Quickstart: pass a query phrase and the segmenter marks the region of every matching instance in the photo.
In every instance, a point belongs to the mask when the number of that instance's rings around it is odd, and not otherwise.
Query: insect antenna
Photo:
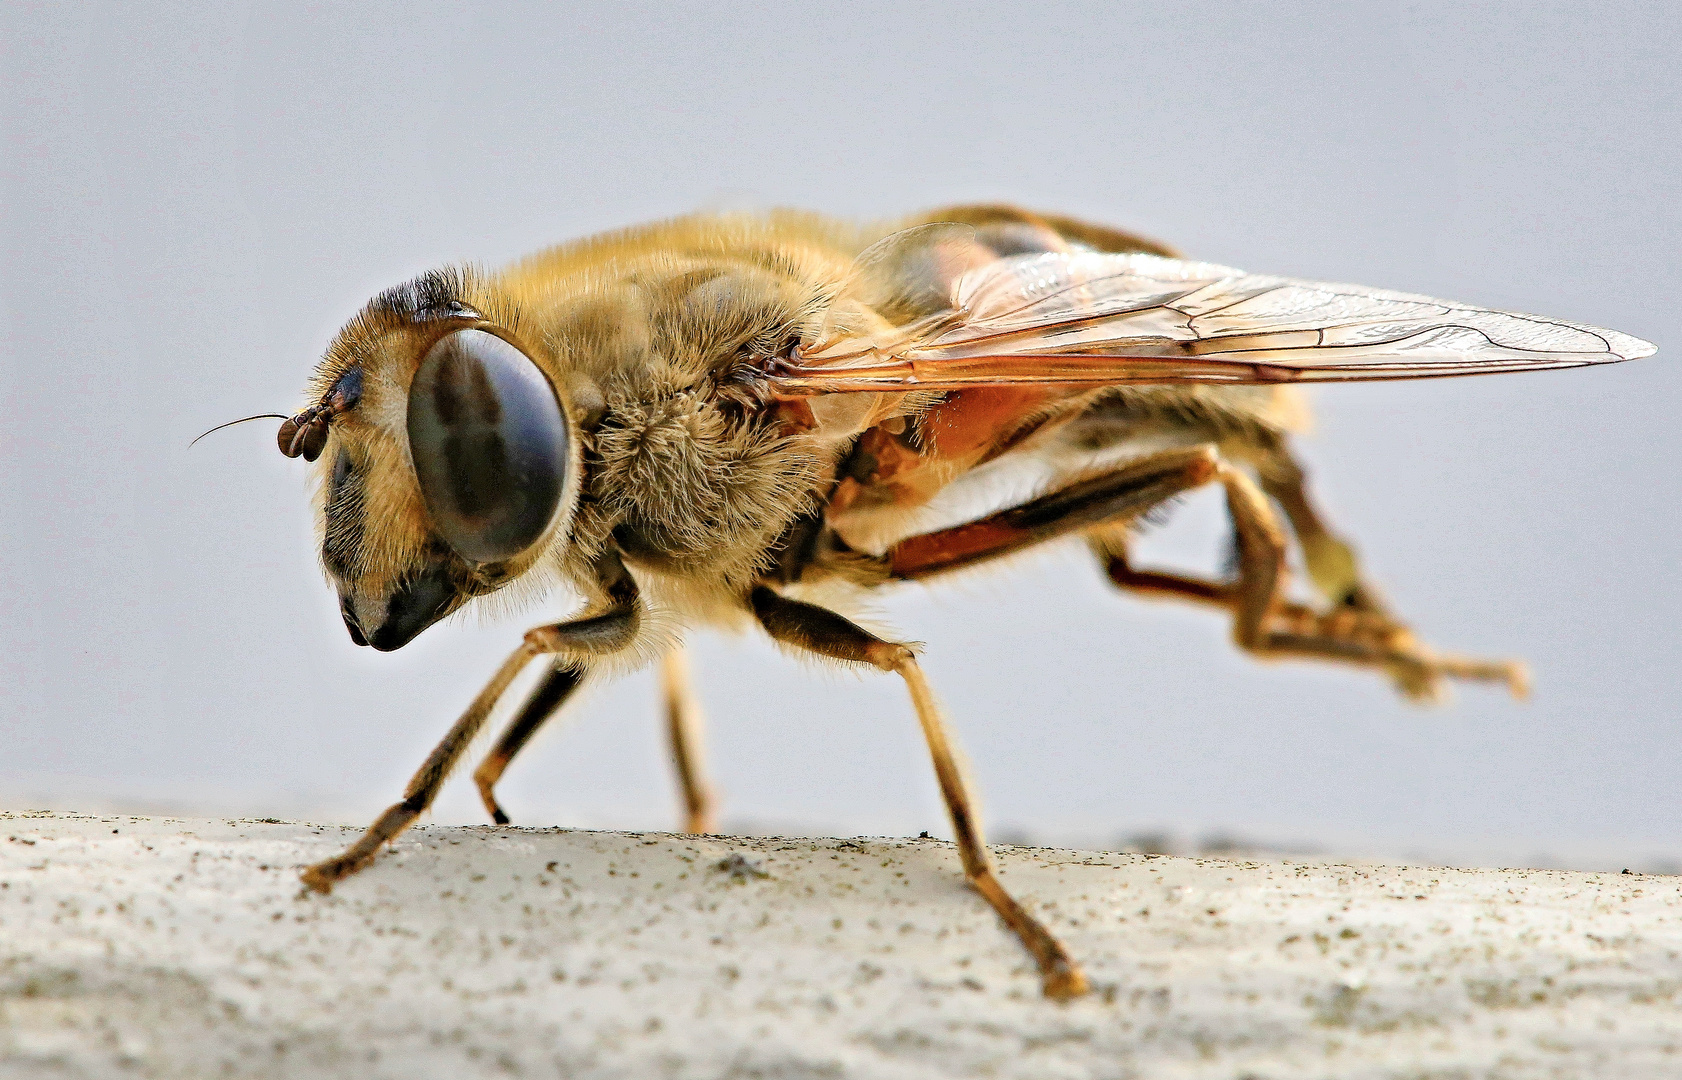
[[[206,436],[218,430],[257,419],[272,418],[280,419],[284,421],[290,417],[280,414],[256,414],[231,421],[218,425],[202,433],[189,443],[189,448]]]

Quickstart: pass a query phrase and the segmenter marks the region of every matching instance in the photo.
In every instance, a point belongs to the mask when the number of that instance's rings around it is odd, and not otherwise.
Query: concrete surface
[[[1200,859],[1017,848],[1000,852],[1004,881],[1038,910],[1084,962],[1099,992],[1065,1007],[1042,1000],[1028,957],[957,878],[953,847],[935,839],[777,840],[499,828],[420,828],[331,897],[300,895],[297,866],[337,851],[358,829],[288,822],[176,820],[23,812],[0,819],[0,1077],[474,1077],[1221,1077],[1668,1077],[1682,1075],[1682,882],[1672,877]]]

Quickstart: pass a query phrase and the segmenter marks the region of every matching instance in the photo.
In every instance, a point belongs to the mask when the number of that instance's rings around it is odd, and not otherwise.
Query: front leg
[[[1007,892],[994,874],[980,825],[933,694],[910,646],[884,641],[831,610],[783,597],[765,586],[755,587],[749,599],[757,619],[775,640],[832,658],[871,665],[904,678],[931,754],[941,792],[949,813],[967,882],[985,898],[1035,958],[1041,973],[1044,994],[1063,1001],[1088,992],[1086,977],[1061,943]]]
[[[640,605],[636,585],[615,556],[603,565],[607,609],[590,617],[531,630],[422,765],[406,787],[403,799],[386,810],[359,840],[340,855],[305,869],[300,876],[307,888],[328,894],[335,883],[368,866],[384,844],[394,839],[427,810],[508,687],[531,660],[543,654],[560,655],[582,662],[625,649],[635,637],[640,621]]]

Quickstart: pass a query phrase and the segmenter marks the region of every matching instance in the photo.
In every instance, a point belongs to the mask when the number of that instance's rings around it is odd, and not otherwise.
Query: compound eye
[[[550,381],[524,353],[498,336],[479,330],[461,330],[445,336],[429,350],[415,373],[408,397],[407,433],[422,496],[436,531],[460,556],[473,563],[501,562],[525,551],[542,538],[556,515],[564,488],[569,457],[569,426]]]

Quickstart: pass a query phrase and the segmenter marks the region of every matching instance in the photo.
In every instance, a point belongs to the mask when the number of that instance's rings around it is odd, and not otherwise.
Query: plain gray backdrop
[[[315,562],[303,463],[280,457],[269,420],[186,445],[201,429],[245,413],[297,409],[306,375],[337,326],[377,290],[449,260],[496,263],[571,237],[706,207],[796,206],[872,219],[959,200],[1010,200],[1145,231],[1198,257],[1260,271],[1410,290],[1610,326],[1660,343],[1659,357],[1610,369],[1317,391],[1318,431],[1301,442],[1323,502],[1405,616],[1439,646],[1531,660],[1537,689],[1528,705],[1473,686],[1436,711],[1404,706],[1371,674],[1240,656],[1216,616],[1114,594],[1078,546],[1046,553],[940,591],[909,586],[885,605],[894,624],[921,641],[997,826],[1034,837],[1103,840],[1154,827],[1375,851],[1601,861],[1682,851],[1677,433],[1682,151],[1677,29],[1671,5],[531,5],[10,5],[4,17],[3,593],[0,794],[8,805],[126,805],[363,820],[387,803],[529,622],[466,620],[433,629],[397,655],[354,648]],[[693,643],[727,823],[848,833],[946,828],[916,726],[897,681],[802,669],[759,640],[701,636]],[[501,789],[517,823],[668,828],[677,812],[648,673],[596,691],[526,752]],[[1201,497],[1144,546],[1152,562],[1215,568],[1224,542],[1217,499]],[[437,821],[483,821],[471,784],[458,779],[438,804]]]

